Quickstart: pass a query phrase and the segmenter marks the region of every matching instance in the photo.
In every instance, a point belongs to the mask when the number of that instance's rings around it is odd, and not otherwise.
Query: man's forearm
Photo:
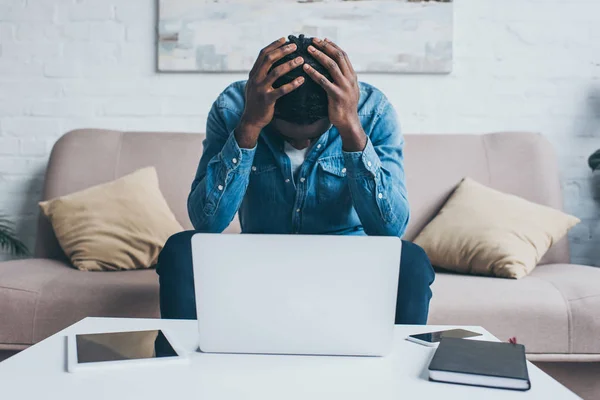
[[[367,142],[367,136],[359,120],[355,122],[351,122],[348,126],[338,127],[338,130],[342,139],[342,145],[343,151],[348,152],[357,152],[362,151],[365,149]]]
[[[233,219],[239,208],[244,195],[248,182],[248,177],[243,175],[234,177],[225,190],[222,185],[218,185],[216,190],[212,190],[214,184],[206,177],[197,184],[188,197],[188,211],[193,225],[196,230],[206,233],[221,233],[229,224]]]
[[[188,198],[188,212],[195,229],[204,232],[220,232],[226,228],[237,212],[244,196],[249,180],[249,176],[254,156],[254,149],[244,149],[239,146],[234,136],[230,135],[229,139],[224,144],[220,152],[215,154],[207,164],[206,168],[200,169],[192,185],[192,190]]]
[[[374,149],[371,143],[367,138],[367,143],[363,150],[356,152],[344,152],[348,183],[354,206],[367,235],[396,236],[402,236],[408,222],[409,210],[405,187],[403,180],[403,174],[393,174],[390,170],[395,170],[393,161],[389,161],[384,165]]]
[[[379,172],[377,178],[366,176],[350,179],[349,186],[354,206],[365,231],[368,235],[385,236],[393,236],[402,237],[408,223],[409,215],[409,208],[407,199],[403,193],[400,193],[393,187],[399,183],[394,178]]]
[[[252,149],[256,146],[260,133],[262,129],[258,128],[246,123],[242,119],[235,130],[234,135],[239,147],[243,149]]]

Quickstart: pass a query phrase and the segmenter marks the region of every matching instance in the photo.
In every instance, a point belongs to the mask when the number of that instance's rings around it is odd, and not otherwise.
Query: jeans
[[[196,309],[191,250],[191,238],[196,231],[186,231],[174,235],[168,240],[159,256],[157,269],[160,285],[160,306],[162,318],[169,319],[196,319]],[[411,242],[403,241],[395,320],[395,324],[412,324],[423,325],[427,323],[429,304],[432,294],[430,287],[434,280],[434,271],[428,258],[423,249]]]

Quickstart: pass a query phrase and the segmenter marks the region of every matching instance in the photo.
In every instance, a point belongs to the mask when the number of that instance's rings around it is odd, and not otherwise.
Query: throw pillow
[[[555,209],[533,203],[519,197],[503,193],[484,186],[467,177],[459,185],[438,214],[415,239],[415,243],[424,249],[435,266],[458,272],[518,279],[524,277],[532,271],[551,245],[563,237],[569,229],[578,223],[579,219]]]
[[[155,265],[160,249],[171,235],[183,230],[170,209],[159,188],[158,177],[154,167],[147,167],[108,183],[96,186],[68,195],[39,203],[44,214],[49,218],[59,243],[76,268],[85,271],[110,271],[148,268]]]

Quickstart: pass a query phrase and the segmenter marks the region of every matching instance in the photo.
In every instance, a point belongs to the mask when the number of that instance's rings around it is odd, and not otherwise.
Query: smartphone
[[[451,329],[453,330],[439,331],[419,334],[411,335],[405,339],[423,345],[431,347],[437,346],[443,337],[458,338],[463,338],[461,339],[472,337],[480,336],[482,334],[462,329]]]

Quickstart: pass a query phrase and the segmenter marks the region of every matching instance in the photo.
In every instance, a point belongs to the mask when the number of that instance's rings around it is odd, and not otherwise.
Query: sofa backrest
[[[523,197],[534,202],[562,209],[562,197],[556,159],[550,143],[540,135],[529,133],[494,133],[482,135],[406,135],[405,165],[411,212],[411,220],[405,238],[411,240],[436,214],[461,179],[467,175],[487,186]],[[192,134],[153,132],[126,132],[87,129],[68,132],[55,144],[50,157],[42,199],[54,198],[107,182],[146,166],[155,166],[158,173],[161,189],[175,216],[186,229],[191,229],[186,206],[187,197],[202,150],[203,134]],[[65,259],[46,217],[40,216],[37,235],[36,256],[46,258]],[[568,242],[564,239],[554,245],[541,263],[569,262]],[[235,219],[226,232],[240,232],[239,223]]]

